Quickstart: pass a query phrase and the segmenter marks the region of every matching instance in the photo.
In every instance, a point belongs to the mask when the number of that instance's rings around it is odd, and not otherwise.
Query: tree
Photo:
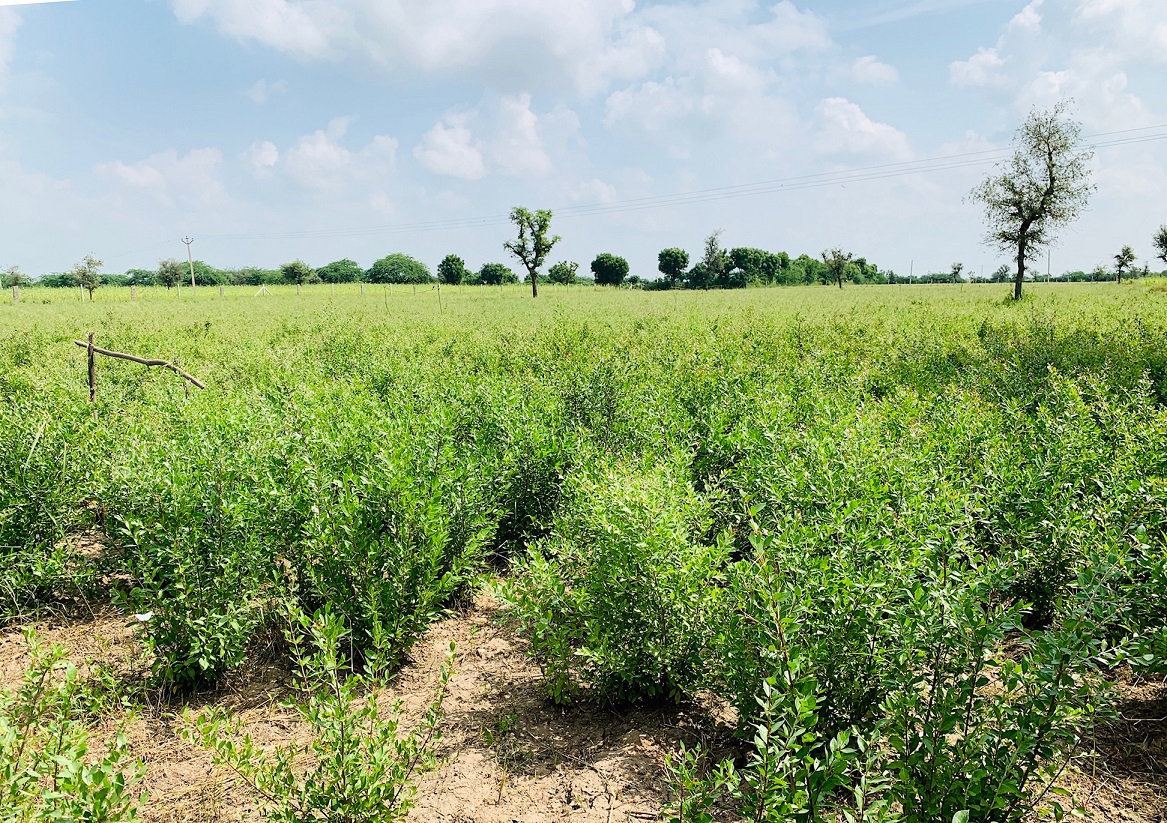
[[[367,278],[369,282],[377,284],[420,284],[432,282],[433,278],[427,266],[414,258],[404,254],[394,253],[376,261],[367,273]]]
[[[4,287],[23,286],[28,285],[32,280],[22,272],[19,266],[13,265],[7,268],[4,273],[3,282]]]
[[[702,260],[695,265],[689,276],[689,284],[692,289],[709,289],[719,282],[731,264],[728,254],[720,245],[720,239],[723,229],[716,229],[705,240]]]
[[[504,243],[504,248],[518,258],[527,270],[531,284],[533,297],[538,297],[538,273],[550,251],[562,239],[557,235],[553,236],[549,235],[552,212],[548,210],[538,210],[533,213],[522,207],[516,207],[511,210],[510,219],[517,227],[518,235],[516,240]]]
[[[513,271],[503,264],[499,263],[486,263],[481,268],[477,276],[477,280],[484,285],[498,285],[515,283],[519,282],[519,278]]]
[[[622,284],[629,271],[629,264],[624,258],[608,253],[599,253],[591,264],[591,270],[597,285],[607,285],[618,286]]]
[[[959,282],[962,278],[961,276],[964,269],[964,264],[960,262],[954,262],[951,266],[952,283]]]
[[[1124,245],[1118,254],[1114,257],[1117,280],[1121,284],[1123,274],[1130,270],[1136,258],[1133,248],[1129,245]]]
[[[86,289],[92,301],[94,292],[101,284],[100,268],[104,265],[102,261],[91,255],[86,255],[84,259],[73,266],[71,273],[79,285]]]
[[[1077,218],[1095,187],[1091,182],[1088,164],[1094,153],[1083,147],[1080,123],[1066,117],[1066,103],[1059,103],[1049,110],[1034,109],[1017,132],[1018,147],[1013,156],[970,193],[969,198],[985,206],[987,227],[986,244],[1015,253],[1016,267],[1013,298],[1020,300],[1027,262],[1036,258],[1040,250],[1054,243],[1056,232]]]
[[[449,254],[439,264],[437,270],[438,279],[442,283],[449,285],[457,285],[462,283],[467,277],[467,270],[463,259],[459,255]]]
[[[281,266],[281,272],[282,278],[285,282],[300,285],[307,283],[319,281],[316,271],[302,260],[296,260]]]
[[[1153,245],[1156,251],[1156,256],[1167,266],[1167,225],[1162,225],[1153,238]]]
[[[322,282],[333,284],[358,282],[362,279],[364,271],[356,261],[346,258],[328,264],[317,270],[317,274]]]
[[[548,271],[548,278],[551,282],[564,285],[569,285],[576,282],[578,273],[579,265],[577,262],[569,261],[562,261],[551,266]]]
[[[184,276],[185,268],[178,260],[171,258],[159,261],[157,277],[158,282],[165,286],[168,290],[178,285]]]
[[[822,260],[830,274],[831,278],[836,282],[839,288],[843,289],[843,277],[848,265],[853,258],[853,254],[849,252],[845,252],[840,248],[836,247],[822,252]]]
[[[676,288],[679,282],[683,279],[690,262],[689,253],[679,248],[668,248],[661,251],[658,255],[658,269],[664,277],[670,288]]]

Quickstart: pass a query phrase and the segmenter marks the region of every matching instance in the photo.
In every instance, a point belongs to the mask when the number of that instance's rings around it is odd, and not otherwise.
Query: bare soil
[[[524,653],[522,642],[497,620],[497,603],[482,594],[465,611],[437,622],[413,650],[412,657],[392,685],[391,696],[403,702],[406,721],[418,718],[434,695],[446,650],[453,641],[457,650],[455,672],[449,684],[437,766],[419,778],[415,806],[408,819],[422,823],[573,821],[657,821],[667,793],[662,760],[682,740],[691,743],[712,734],[712,724],[703,710],[671,707],[611,710],[587,706],[557,707],[546,698],[537,669]],[[1121,697],[1120,720],[1100,726],[1061,780],[1091,820],[1167,823],[1167,681],[1149,682],[1124,673],[1115,684]],[[143,820],[151,822],[255,820],[258,816],[251,794],[226,770],[215,766],[204,750],[180,736],[182,706],[146,706],[126,727],[134,754],[145,762]],[[216,705],[236,713],[248,734],[262,747],[306,739],[308,730],[281,703],[290,683],[289,673],[276,664],[256,664],[214,692],[186,702],[193,711]],[[63,645],[84,672],[103,665],[129,682],[142,679],[148,665],[134,636],[133,617],[109,609],[80,619],[51,621],[35,626],[43,643]],[[28,662],[28,650],[18,628],[0,633],[0,689],[14,688]],[[112,733],[121,720],[111,717],[102,732]]]

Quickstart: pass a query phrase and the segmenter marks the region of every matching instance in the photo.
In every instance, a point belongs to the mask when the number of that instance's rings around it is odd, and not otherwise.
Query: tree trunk
[[[533,298],[538,298],[538,287],[537,283],[538,279],[537,271],[530,271],[531,282],[532,288],[532,294]]]
[[[1025,264],[1027,248],[1027,240],[1022,232],[1021,238],[1018,243],[1017,272],[1015,282],[1013,300],[1022,300],[1022,287],[1025,270]]]
[[[842,276],[842,272],[840,271],[836,273],[837,286],[841,289],[843,288]]]

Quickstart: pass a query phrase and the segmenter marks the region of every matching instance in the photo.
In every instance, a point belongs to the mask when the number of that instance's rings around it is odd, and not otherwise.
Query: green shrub
[[[65,653],[62,648],[43,649],[31,631],[25,633],[32,660],[16,693],[0,693],[0,820],[4,823],[54,823],[58,821],[85,821],[89,823],[129,823],[136,820],[140,798],[134,787],[143,774],[142,763],[130,760],[128,741],[119,729],[98,757],[89,753],[92,729],[85,711],[93,696],[73,665],[63,665]]]
[[[694,490],[665,467],[640,469],[619,463],[584,466],[572,477],[550,537],[537,543],[515,564],[514,578],[502,594],[544,675],[550,696],[559,703],[570,699],[583,689],[595,699],[612,701],[682,697],[702,681],[711,627],[709,619],[726,550],[724,545],[705,546],[695,540],[705,529],[707,512]]]
[[[310,618],[299,614],[286,632],[296,658],[298,698],[287,704],[312,731],[311,743],[290,743],[271,751],[256,746],[248,735],[240,739],[238,726],[221,709],[196,716],[187,713],[185,734],[209,749],[216,764],[228,766],[257,795],[265,820],[289,823],[308,821],[335,821],[339,823],[386,823],[403,819],[412,806],[413,778],[431,762],[433,746],[439,741],[442,706],[452,669],[453,645],[442,668],[438,690],[421,723],[407,734],[400,729],[401,702],[395,702],[388,714],[378,705],[381,697],[370,681],[345,671],[342,651],[349,638],[342,617],[326,609]]]

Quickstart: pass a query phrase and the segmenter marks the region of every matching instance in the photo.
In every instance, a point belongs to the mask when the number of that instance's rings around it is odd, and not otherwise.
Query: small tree
[[[94,292],[101,284],[100,268],[104,265],[101,260],[92,255],[86,255],[84,259],[73,266],[71,273],[79,285],[86,289],[92,301]]]
[[[836,283],[841,290],[843,287],[843,278],[848,265],[853,258],[853,254],[849,252],[845,252],[840,248],[836,247],[822,252],[822,259],[829,272],[831,277]]]
[[[24,286],[31,282],[30,278],[22,272],[19,266],[13,265],[7,268],[4,273],[3,282],[4,287]]]
[[[954,262],[951,266],[952,283],[959,282],[962,278],[961,276],[965,266],[960,262]]]
[[[1060,103],[1047,110],[1034,109],[1018,131],[1017,138],[1018,147],[1013,157],[970,193],[971,200],[984,204],[988,229],[986,243],[1014,252],[1017,264],[1013,299],[1020,299],[1027,262],[1035,258],[1040,249],[1053,244],[1056,231],[1077,218],[1095,187],[1091,184],[1088,164],[1094,153],[1083,148],[1080,124],[1066,117],[1066,103]]]
[[[176,259],[171,258],[159,261],[157,278],[158,282],[165,286],[168,290],[178,285],[181,281],[184,275],[185,268],[183,264]]]
[[[281,273],[282,279],[286,282],[301,285],[312,282],[317,282],[319,279],[314,269],[304,262],[299,259],[281,266]]]
[[[408,255],[396,253],[377,260],[367,274],[368,282],[379,284],[420,284],[432,282],[433,278],[427,266],[423,263]]]
[[[1167,225],[1162,225],[1153,237],[1153,245],[1156,251],[1156,256],[1167,266]]]
[[[495,285],[510,284],[519,282],[518,276],[506,266],[500,263],[486,263],[481,268],[477,276],[478,281],[484,285]]]
[[[350,259],[345,258],[331,263],[317,270],[317,274],[322,282],[333,284],[358,282],[362,279],[364,272],[358,263]]]
[[[465,264],[463,259],[459,255],[449,254],[439,264],[437,270],[438,279],[442,283],[449,285],[457,285],[462,283],[466,279],[467,273]]]
[[[661,251],[658,255],[658,269],[664,277],[670,288],[676,288],[684,276],[690,261],[688,252],[679,248],[668,248]]]
[[[608,253],[601,253],[591,262],[591,270],[597,285],[609,285],[618,286],[622,284],[629,271],[629,264],[624,258]]]
[[[1124,245],[1119,253],[1114,257],[1115,265],[1115,273],[1120,284],[1123,276],[1126,272],[1130,271],[1136,258],[1133,248],[1129,245]]]
[[[577,262],[569,261],[562,261],[551,266],[548,271],[548,278],[551,282],[564,285],[569,285],[576,282],[579,265]]]
[[[516,207],[511,210],[510,219],[516,226],[518,233],[517,240],[505,242],[503,247],[517,257],[527,270],[531,284],[533,297],[538,297],[538,273],[555,244],[562,239],[557,235],[553,236],[549,235],[552,212],[548,210],[538,210],[533,213],[524,207]]]

